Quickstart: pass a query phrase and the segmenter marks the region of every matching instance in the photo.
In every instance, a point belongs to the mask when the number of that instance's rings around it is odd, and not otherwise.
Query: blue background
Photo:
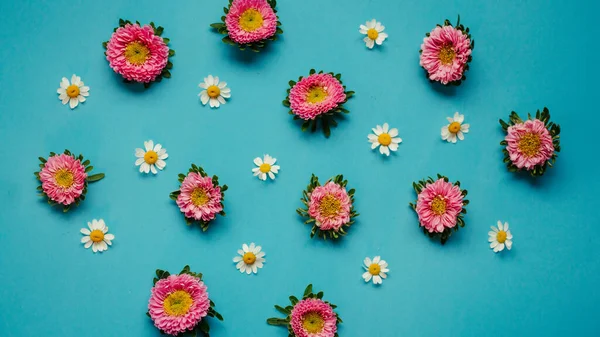
[[[286,336],[285,328],[269,327],[264,320],[277,314],[272,305],[286,303],[288,295],[299,295],[310,282],[340,309],[340,336],[599,336],[598,193],[596,131],[597,46],[596,1],[547,1],[465,0],[461,1],[329,0],[281,1],[278,7],[285,35],[262,53],[241,52],[221,42],[221,36],[211,31],[208,24],[219,21],[225,1],[78,1],[1,1],[0,135],[0,204],[0,336],[160,336],[145,314],[155,268],[178,272],[186,263],[203,275],[224,322],[210,321],[213,336]],[[121,18],[161,24],[175,51],[173,77],[146,90],[122,83],[104,59],[102,45]],[[556,166],[539,179],[506,172],[499,143],[504,136],[497,121],[515,110],[523,114],[546,106],[562,128],[562,148]],[[308,73],[310,68],[343,73],[344,83],[358,94],[346,105],[352,112],[326,140],[321,134],[302,133],[281,104],[289,80]],[[347,237],[337,243],[309,239],[309,230],[294,212],[312,172],[324,179],[342,172],[356,191],[356,208],[362,215]],[[415,198],[411,182],[439,172],[461,182],[469,192],[467,225],[444,246],[423,236],[408,202]],[[457,88],[429,84],[419,66],[418,51],[424,34],[447,18],[455,22],[458,13],[477,41],[467,81]],[[84,154],[106,178],[90,186],[87,201],[66,215],[36,196],[37,157],[65,149]],[[195,162],[230,186],[225,202],[226,218],[219,218],[206,233],[185,225],[182,215],[167,195],[178,187],[177,176]],[[134,164],[134,149],[150,138],[164,145],[170,155],[166,169],[156,176],[140,174]],[[103,218],[116,238],[112,247],[101,255],[82,248],[79,230],[94,218]],[[403,141],[398,152],[386,159],[371,149],[366,137],[372,127],[385,121],[398,128]],[[232,100],[215,111],[200,104],[198,85],[207,74],[217,75],[232,87]],[[87,102],[73,111],[56,99],[60,78],[76,73],[92,88]],[[231,261],[242,242],[262,244],[268,262],[258,275],[241,275]],[[472,129],[464,141],[453,146],[440,140],[440,128],[456,110],[464,114]],[[488,247],[487,231],[498,220],[509,221],[514,237],[514,250],[495,255]],[[390,264],[389,278],[379,287],[363,283],[361,264],[365,256],[381,255]],[[367,50],[358,31],[359,25],[372,18],[382,21],[389,36],[383,47]],[[252,176],[253,158],[267,153],[276,157],[282,168],[275,182],[263,183]]]

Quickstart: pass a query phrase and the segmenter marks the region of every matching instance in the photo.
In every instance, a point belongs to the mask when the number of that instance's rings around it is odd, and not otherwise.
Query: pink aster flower
[[[42,188],[44,192],[52,201],[65,205],[69,205],[82,195],[86,182],[87,174],[85,171],[85,166],[78,160],[66,154],[60,154],[48,158],[39,174],[40,181],[42,182]]]
[[[442,27],[438,26],[431,31],[429,36],[425,37],[421,46],[420,64],[427,72],[430,80],[438,81],[445,85],[451,82],[461,80],[467,63],[471,54],[471,41],[467,35],[462,31],[450,25],[446,25]]]
[[[156,327],[167,334],[172,335],[176,335],[185,331],[194,329],[203,317],[207,316],[210,306],[210,301],[208,297],[207,288],[202,281],[197,278],[187,274],[171,275],[164,279],[157,281],[151,291],[151,295],[148,306],[148,312]]]
[[[546,128],[545,124],[538,119],[528,120],[523,123],[516,124],[508,127],[506,139],[507,144],[506,148],[509,154],[510,159],[515,166],[520,169],[532,170],[535,166],[542,165],[551,158],[555,150],[550,132]]]
[[[206,222],[213,220],[219,212],[223,210],[221,203],[221,187],[213,185],[212,178],[208,176],[204,177],[200,174],[195,172],[190,172],[183,181],[180,188],[180,193],[176,201],[182,213],[188,218]]]
[[[325,73],[315,74],[303,78],[292,87],[288,98],[292,112],[296,115],[305,120],[310,120],[314,119],[320,115],[329,112],[337,107],[346,100],[346,96],[344,88],[340,81],[330,74]]]
[[[228,33],[230,39],[239,44],[249,44],[267,39],[275,35],[277,28],[277,17],[273,9],[266,0],[234,0],[230,7],[225,19],[225,23]]]
[[[106,46],[106,58],[109,62],[112,69],[117,73],[121,75],[127,80],[138,82],[148,83],[154,81],[161,73],[168,63],[169,52],[169,48],[160,36],[156,35],[153,27],[146,25],[142,27],[137,24],[131,24],[127,23],[124,27],[119,27],[112,35]]]
[[[291,314],[291,320],[290,324],[296,337],[331,337],[335,336],[337,329],[337,317],[330,305],[320,299],[312,298],[308,298],[298,302],[293,308]]]
[[[442,233],[447,228],[452,228],[456,226],[458,216],[462,210],[463,206],[463,197],[461,189],[457,186],[441,178],[432,183],[428,183],[419,194],[416,207],[416,211],[419,219],[420,225],[430,232]]]
[[[333,182],[329,182],[323,186],[318,186],[310,193],[308,215],[316,220],[316,225],[321,231],[329,230],[333,230],[337,232],[341,227],[350,221],[351,200],[345,188]]]

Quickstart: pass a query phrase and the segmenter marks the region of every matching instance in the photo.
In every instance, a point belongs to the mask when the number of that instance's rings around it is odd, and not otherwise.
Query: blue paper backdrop
[[[210,294],[226,322],[211,321],[213,336],[286,336],[285,329],[266,325],[265,318],[277,315],[272,305],[286,303],[288,295],[299,294],[311,282],[339,307],[341,336],[599,336],[598,193],[596,131],[597,42],[597,1],[463,1],[327,0],[280,1],[279,9],[285,35],[261,54],[239,52],[211,31],[208,24],[219,21],[225,1],[132,1],[1,1],[0,159],[0,204],[0,336],[160,336],[145,314],[155,268],[178,272],[185,264],[204,274]],[[173,77],[146,90],[122,83],[105,61],[101,42],[107,40],[120,17],[161,24],[175,51]],[[554,120],[562,125],[562,149],[556,167],[537,180],[507,172],[502,162],[500,118],[506,118],[511,110],[530,112],[548,105]],[[352,112],[326,140],[321,134],[302,133],[281,104],[289,81],[313,68],[343,73],[344,83],[358,94],[346,105]],[[309,239],[309,230],[294,213],[312,172],[325,179],[342,172],[357,191],[356,208],[362,215],[347,237],[337,243]],[[467,225],[444,246],[423,236],[408,202],[415,198],[411,182],[439,172],[460,181],[469,192]],[[477,41],[467,81],[459,88],[430,85],[419,66],[418,51],[424,34],[448,17],[454,22],[458,13]],[[107,178],[91,186],[84,205],[64,215],[35,195],[37,158],[65,148],[86,155]],[[187,225],[168,193],[178,187],[177,175],[195,162],[230,186],[225,203],[227,218],[219,218],[206,233]],[[133,150],[149,138],[163,144],[170,154],[166,169],[155,177],[138,174]],[[113,247],[101,255],[82,248],[79,229],[93,218],[103,218],[116,238]],[[370,128],[385,121],[398,128],[404,141],[396,154],[386,159],[370,149],[367,138]],[[216,111],[200,105],[198,83],[208,74],[218,75],[232,87],[232,100]],[[267,263],[257,276],[240,275],[231,260],[242,243],[254,241],[265,247]],[[79,74],[92,91],[87,102],[73,111],[60,103],[55,92],[63,75]],[[464,113],[472,128],[465,141],[452,145],[440,140],[440,128],[454,111]],[[500,219],[511,223],[515,249],[496,255],[488,248],[487,231]],[[380,288],[361,279],[363,257],[380,255],[390,263],[390,276]],[[382,21],[390,37],[382,47],[366,50],[357,27],[372,17]],[[268,153],[278,158],[282,168],[275,182],[263,183],[252,176],[253,158]]]

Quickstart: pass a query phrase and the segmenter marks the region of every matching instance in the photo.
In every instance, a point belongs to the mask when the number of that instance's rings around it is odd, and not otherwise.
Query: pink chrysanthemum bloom
[[[266,0],[234,0],[229,9],[224,21],[227,29],[229,38],[234,42],[240,44],[249,44],[265,40],[275,35],[277,28],[277,23],[278,19],[273,8]]]
[[[447,21],[445,26],[438,26],[429,33],[429,36],[425,37],[421,46],[420,65],[427,71],[429,80],[438,81],[445,85],[451,82],[457,82],[463,79],[463,74],[468,68],[467,63],[471,60],[472,46],[473,46],[469,35],[462,30],[462,26],[454,27]]]
[[[343,86],[338,79],[331,74],[327,73],[321,73],[317,74],[313,74],[298,81],[290,90],[288,99],[293,113],[302,119],[307,120],[312,120],[323,114],[331,111],[336,108],[346,100],[346,94]]]
[[[350,221],[351,200],[345,188],[334,182],[329,182],[323,186],[318,186],[311,192],[308,212],[309,216],[316,220],[316,225],[321,231],[330,230],[338,231],[344,225]]]
[[[154,28],[149,25],[141,26],[137,24],[126,23],[115,31],[106,45],[106,58],[115,72],[123,76],[126,80],[144,83],[148,83],[154,81],[162,72],[167,65],[169,56],[169,48],[164,41],[163,38],[156,34]]]
[[[300,301],[292,308],[290,324],[296,337],[334,337],[337,331],[337,317],[333,309],[328,303],[316,298],[308,298]]]
[[[39,173],[39,178],[42,184],[43,192],[47,195],[49,199],[59,204],[68,205],[72,204],[75,200],[81,196],[85,187],[87,175],[85,168],[81,161],[67,154],[61,154],[49,157]]]
[[[542,165],[553,156],[555,149],[552,137],[550,133],[543,122],[537,119],[532,120],[528,120],[523,123],[516,124],[508,127],[507,134],[505,141],[507,142],[506,149],[508,151],[510,159],[515,166],[520,169],[532,170],[535,166]]]
[[[207,288],[201,280],[193,276],[186,274],[179,275],[171,275],[166,278],[158,280],[151,291],[151,295],[148,306],[148,312],[156,327],[165,333],[171,335],[176,335],[183,332],[194,329],[203,318],[207,316],[210,306],[210,302],[207,291]]]
[[[199,221],[208,222],[215,219],[216,215],[224,209],[221,203],[222,198],[220,186],[214,186],[211,177],[203,176],[199,173],[190,171],[183,181],[180,188],[180,193],[177,198],[176,202],[185,217]]]
[[[432,183],[427,183],[418,195],[416,210],[419,219],[420,225],[426,229],[430,233],[442,233],[448,228],[452,228],[456,226],[459,215],[463,208],[463,193],[459,187],[449,182],[446,182],[443,178],[439,178],[438,180]]]

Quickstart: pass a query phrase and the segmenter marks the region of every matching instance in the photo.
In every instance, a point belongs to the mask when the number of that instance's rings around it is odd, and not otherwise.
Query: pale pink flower
[[[221,203],[221,187],[213,185],[212,178],[208,176],[204,177],[200,174],[195,172],[190,172],[181,184],[179,197],[178,195],[176,202],[185,217],[199,221],[207,222],[213,220],[219,212],[223,210]]]
[[[322,114],[329,112],[337,107],[346,100],[346,96],[344,88],[340,81],[330,74],[324,73],[319,74],[314,74],[303,78],[290,89],[289,97],[290,107],[293,113],[304,120],[311,120]]]
[[[337,317],[332,308],[329,304],[319,299],[313,298],[308,298],[300,301],[293,307],[291,314],[291,319],[290,324],[296,337],[334,337],[337,331]]]
[[[553,144],[552,137],[543,122],[537,119],[532,120],[528,120],[523,123],[516,124],[508,127],[507,134],[505,138],[507,144],[506,148],[509,154],[510,159],[515,166],[520,169],[532,170],[535,166],[542,165],[551,158],[554,152],[555,148]]]
[[[266,0],[234,0],[230,7],[225,19],[225,24],[227,28],[229,38],[233,41],[239,44],[249,44],[267,39],[275,35],[277,27],[277,17],[273,9]]]
[[[42,185],[43,192],[47,195],[49,199],[57,203],[65,205],[69,205],[82,195],[84,189],[86,184],[87,173],[85,171],[85,166],[78,160],[69,155],[64,154],[60,154],[48,158],[39,174]]]
[[[316,220],[316,225],[321,231],[329,230],[333,230],[337,232],[341,227],[350,221],[350,211],[352,206],[351,199],[345,188],[333,182],[329,182],[323,186],[317,186],[310,194],[308,215]]]
[[[167,334],[174,335],[193,329],[207,314],[210,307],[210,301],[208,297],[207,288],[201,280],[188,274],[182,274],[180,275],[171,275],[164,279],[157,281],[151,291],[151,295],[148,306],[148,312],[156,327]]]
[[[420,225],[430,232],[442,233],[447,228],[452,228],[456,226],[458,216],[462,210],[463,206],[463,197],[462,192],[459,187],[447,182],[442,177],[433,183],[428,183],[419,194],[416,207],[416,211],[419,219]]]
[[[161,73],[167,64],[169,55],[169,48],[160,36],[156,35],[153,27],[146,25],[142,27],[137,24],[128,24],[118,28],[112,35],[106,46],[106,59],[110,62],[110,67],[117,73],[123,76],[126,80],[138,82],[147,83],[154,81]]]
[[[429,80],[438,81],[445,85],[451,82],[461,80],[467,63],[471,54],[471,41],[464,32],[450,25],[447,25],[442,27],[438,26],[431,31],[430,36],[425,37],[421,46],[420,65],[428,72]]]

